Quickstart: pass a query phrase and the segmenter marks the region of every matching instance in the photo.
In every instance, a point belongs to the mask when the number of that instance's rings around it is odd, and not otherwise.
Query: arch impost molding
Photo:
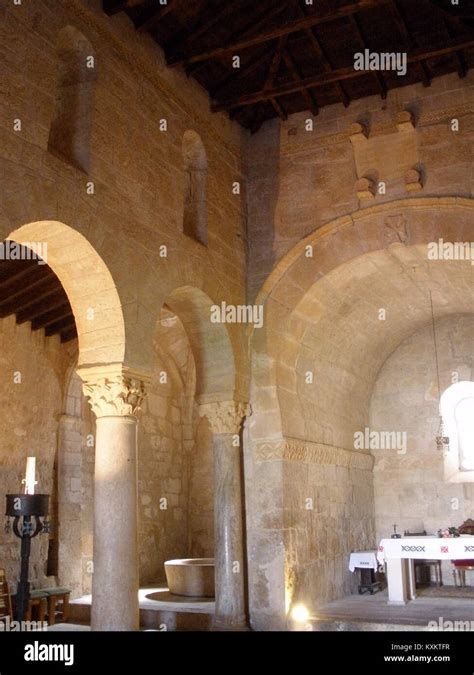
[[[238,434],[244,418],[250,415],[251,410],[249,404],[244,402],[231,400],[232,401],[218,401],[199,404],[199,416],[208,418],[211,428],[214,434]]]
[[[270,441],[257,443],[255,447],[255,457],[256,461],[282,460],[316,464],[334,465],[362,470],[371,471],[374,464],[374,457],[370,454],[353,451],[338,447],[301,440],[288,437],[282,440]]]
[[[91,408],[97,417],[116,416],[125,416],[136,415],[140,409],[141,405],[146,394],[146,387],[151,381],[150,375],[130,368],[121,364],[108,364],[103,366],[81,367],[77,371],[83,382],[83,394],[88,397]]]

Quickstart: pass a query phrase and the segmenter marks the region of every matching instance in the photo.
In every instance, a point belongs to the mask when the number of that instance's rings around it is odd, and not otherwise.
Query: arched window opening
[[[459,471],[474,471],[474,382],[464,381],[451,385],[441,396],[441,412],[444,421],[446,434],[449,436],[450,452],[455,456]]]
[[[205,246],[208,242],[207,231],[207,215],[206,192],[207,170],[207,158],[204,146],[200,137],[195,131],[187,130],[183,138],[183,155],[185,179],[184,196],[183,232]]]
[[[59,63],[59,67],[54,116],[50,130],[48,145],[49,150],[85,172],[89,172],[90,156],[90,140],[93,100],[93,89],[96,76],[96,59],[91,44],[80,31],[70,25],[60,31],[57,44],[57,52]]]

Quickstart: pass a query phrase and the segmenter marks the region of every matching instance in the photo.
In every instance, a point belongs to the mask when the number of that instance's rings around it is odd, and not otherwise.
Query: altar
[[[414,560],[419,559],[442,560],[474,560],[474,535],[461,535],[460,537],[448,538],[441,538],[434,536],[391,538],[382,539],[379,545],[377,553],[377,559],[380,565],[385,565],[388,589],[389,604],[405,604],[416,597],[415,586]]]

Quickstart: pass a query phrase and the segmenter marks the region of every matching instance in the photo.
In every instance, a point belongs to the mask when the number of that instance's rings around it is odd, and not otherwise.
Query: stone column
[[[242,509],[242,475],[240,437],[240,431],[243,419],[248,413],[248,406],[234,401],[226,401],[200,405],[200,415],[208,417],[214,436],[213,440],[214,450],[214,499],[215,577],[216,607],[213,627],[217,630],[236,630],[244,628],[246,624],[246,617],[244,583],[244,555]]]
[[[139,379],[125,375],[120,371],[101,374],[79,373],[84,381],[84,391],[97,418],[94,491],[94,536],[91,628],[97,631],[118,631],[139,630],[138,592],[139,588],[138,567],[137,484],[137,414],[144,395],[144,383]]]

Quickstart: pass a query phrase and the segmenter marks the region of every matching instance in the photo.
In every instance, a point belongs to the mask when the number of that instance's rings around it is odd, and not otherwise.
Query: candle
[[[34,494],[35,486],[37,482],[35,479],[35,471],[36,457],[28,457],[26,467],[26,476],[24,480],[25,488],[25,494]]]

